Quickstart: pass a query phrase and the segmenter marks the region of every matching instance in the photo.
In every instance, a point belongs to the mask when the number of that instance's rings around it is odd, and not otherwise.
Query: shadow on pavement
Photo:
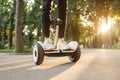
[[[69,62],[65,63],[66,61],[64,62],[59,60],[57,61],[54,60],[54,58],[47,62],[47,60],[41,65],[35,65],[32,59],[32,57],[26,57],[22,58],[22,56],[17,59],[12,57],[11,59],[11,61],[9,56],[10,63],[9,61],[6,61],[8,60],[2,62],[0,66],[0,74],[1,80],[48,80],[60,74],[74,65],[76,63],[73,63]],[[58,62],[60,63],[57,63]]]

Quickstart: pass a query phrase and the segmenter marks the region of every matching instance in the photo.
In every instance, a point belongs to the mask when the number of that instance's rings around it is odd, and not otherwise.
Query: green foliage
[[[8,36],[7,31],[8,27],[7,29],[9,22],[9,16],[11,5],[10,1],[9,3],[8,0],[1,0],[0,3],[0,48],[5,48],[5,46],[3,45],[7,44],[6,39],[7,41],[7,34]]]
[[[85,44],[89,45],[88,42],[96,36],[98,36],[98,38],[102,37],[100,35],[96,35],[98,31],[97,31],[99,27],[98,23],[100,18],[106,18],[107,20],[107,16],[109,16],[116,20],[116,22],[113,27],[112,34],[112,41],[113,45],[118,42],[120,41],[120,30],[119,26],[120,16],[120,1],[118,0],[68,0],[69,5],[68,3],[67,20],[67,25],[65,38],[69,41],[74,40],[78,41],[81,44]],[[24,48],[30,48],[31,48],[34,42],[35,41],[42,37],[41,30],[41,0],[33,0],[36,2],[32,3],[29,3],[28,1],[30,0],[24,0],[24,8],[22,22],[22,30],[26,27],[24,26],[28,26],[29,32],[29,34],[25,36],[23,32],[24,47],[20,50],[24,52]],[[5,44],[6,45],[8,44],[8,40],[7,35],[8,37],[9,23],[10,18],[9,20],[10,11],[12,6],[12,2],[8,2],[8,0],[0,0],[0,48],[6,48]],[[52,6],[51,15],[52,13],[51,18],[53,19],[57,17],[57,11],[55,5],[56,5],[56,1]],[[88,25],[84,26],[82,23],[85,21],[83,20],[93,23],[93,25]],[[33,33],[33,32],[36,28],[37,32],[37,34],[36,37]],[[84,20],[80,18],[84,16]],[[14,29],[13,34],[15,31]],[[100,42],[100,40],[97,41]],[[93,45],[92,42],[91,45]],[[117,15],[117,20],[116,18]],[[53,35],[52,38],[53,40]],[[14,37],[14,34],[13,35]],[[3,42],[4,41],[6,42]],[[14,46],[13,47],[14,49]]]

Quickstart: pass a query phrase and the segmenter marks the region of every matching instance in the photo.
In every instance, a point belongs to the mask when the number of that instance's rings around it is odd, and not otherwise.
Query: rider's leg
[[[53,47],[51,40],[49,39],[50,35],[50,21],[51,23],[50,19],[50,15],[51,5],[51,1],[53,0],[42,0],[42,5],[43,3],[41,15],[42,20],[41,18],[42,22],[42,28],[44,39],[44,43],[45,49],[49,50],[54,48]]]
[[[60,38],[64,38],[65,29],[66,23],[66,19],[67,5],[67,0],[57,0],[58,10],[58,16],[62,21],[62,23],[59,28],[59,33],[58,37]]]
[[[70,48],[64,40],[65,29],[66,25],[66,19],[67,5],[67,0],[57,0],[58,8],[58,16],[62,21],[62,23],[59,27],[58,41],[57,45],[57,49],[70,49]]]

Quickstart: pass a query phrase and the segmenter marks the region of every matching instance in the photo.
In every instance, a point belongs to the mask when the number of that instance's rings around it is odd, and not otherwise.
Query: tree
[[[8,48],[11,49],[12,47],[12,35],[14,24],[14,19],[16,6],[16,0],[13,0],[13,7],[11,8],[10,17],[9,28],[8,41]]]
[[[76,6],[79,1],[80,0],[74,0],[76,1],[72,0],[70,0],[68,1],[68,5],[67,18],[67,25],[66,29],[65,38],[70,41],[71,40],[75,40],[79,42],[79,39],[81,34],[80,33],[81,24],[80,21],[81,23],[80,17],[80,13],[78,9],[77,10],[77,6]],[[74,6],[74,7],[73,8],[73,6]],[[78,36],[78,34],[79,34],[79,35]]]
[[[21,51],[23,48],[23,43],[22,30],[22,19],[23,5],[23,0],[17,0],[16,13],[16,17],[15,30],[15,52],[18,53],[16,52],[21,52]]]
[[[7,1],[9,0],[0,0],[0,46],[1,48],[5,48],[5,46],[7,43],[7,28],[9,20],[9,14],[10,2]],[[6,47],[7,47],[7,46],[6,45]]]

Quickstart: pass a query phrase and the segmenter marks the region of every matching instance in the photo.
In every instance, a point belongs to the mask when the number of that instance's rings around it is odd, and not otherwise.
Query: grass
[[[14,50],[12,49],[0,49],[0,53],[14,53]]]
[[[13,49],[0,49],[0,53],[4,53],[2,54],[6,53],[13,54],[32,54],[32,49],[25,49],[21,52],[23,53],[15,53],[15,50]]]
[[[20,55],[28,54],[32,54],[32,49],[29,49],[27,48],[23,50],[22,53],[15,53],[14,49],[0,49],[0,55],[1,53],[4,54],[22,54]],[[120,48],[111,48],[114,50],[120,50]],[[103,49],[105,48],[101,48],[99,49]],[[92,48],[87,48],[90,49]],[[93,47],[92,49],[94,49]]]

